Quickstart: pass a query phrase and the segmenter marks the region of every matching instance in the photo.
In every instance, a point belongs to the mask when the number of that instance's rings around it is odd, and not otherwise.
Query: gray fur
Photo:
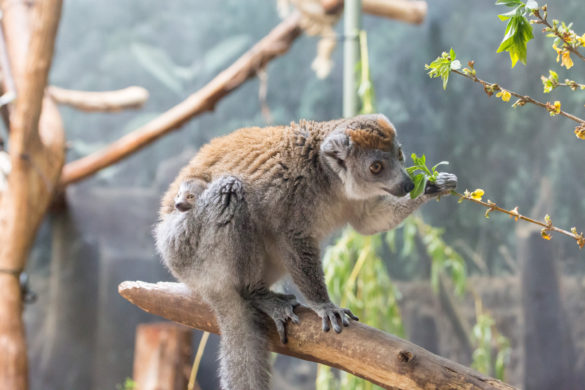
[[[297,303],[293,296],[274,293],[268,288],[286,273],[290,275],[312,309],[322,318],[324,332],[332,328],[338,333],[356,317],[348,310],[336,306],[329,298],[320,261],[319,243],[336,229],[348,223],[361,233],[371,234],[392,229],[422,204],[435,196],[446,194],[456,186],[457,178],[453,174],[441,173],[435,184],[427,186],[424,194],[413,200],[406,194],[412,182],[406,173],[400,145],[394,137],[391,147],[382,150],[362,147],[353,143],[345,130],[365,128],[377,132],[380,120],[388,121],[383,115],[368,115],[349,119],[327,122],[306,122],[283,129],[282,140],[275,150],[263,150],[260,144],[256,150],[254,143],[246,156],[251,162],[227,163],[219,156],[207,160],[202,148],[202,161],[211,161],[208,166],[195,159],[191,164],[201,167],[195,174],[211,178],[208,185],[185,178],[179,190],[180,198],[190,191],[198,194],[191,208],[184,212],[177,210],[163,216],[155,231],[157,247],[165,263],[176,277],[202,296],[216,310],[222,334],[221,351],[221,379],[224,390],[269,389],[267,343],[259,312],[267,314],[275,322],[282,341],[286,342],[285,326],[289,320],[296,323],[298,319],[293,310]],[[383,165],[381,173],[373,174],[370,168],[374,161]],[[274,157],[263,159],[263,152]],[[220,163],[231,168],[216,168]]]

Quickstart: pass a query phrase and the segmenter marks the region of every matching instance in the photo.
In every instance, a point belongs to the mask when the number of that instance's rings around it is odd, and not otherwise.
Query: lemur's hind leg
[[[212,182],[197,201],[197,213],[202,226],[197,255],[206,257],[205,274],[198,278],[200,285],[196,288],[215,311],[221,332],[220,347],[220,375],[222,390],[269,390],[270,371],[267,336],[263,317],[251,298],[251,292],[261,285],[262,271],[259,258],[257,230],[253,224],[246,199],[245,184],[238,178],[231,176],[224,176]]]
[[[296,324],[299,324],[299,318],[294,312],[294,308],[299,305],[299,304],[294,295],[290,294],[283,294],[274,292],[266,288],[260,288],[250,292],[250,298],[256,308],[272,318],[276,326],[280,339],[283,344],[287,343],[286,324],[289,320]]]

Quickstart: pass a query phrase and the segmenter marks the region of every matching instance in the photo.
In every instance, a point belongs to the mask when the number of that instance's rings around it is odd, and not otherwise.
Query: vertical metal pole
[[[361,0],[344,0],[344,57],[343,82],[343,117],[351,117],[356,115],[358,111],[357,80],[355,69],[359,58],[359,46],[358,35],[361,28],[361,19],[362,7]]]

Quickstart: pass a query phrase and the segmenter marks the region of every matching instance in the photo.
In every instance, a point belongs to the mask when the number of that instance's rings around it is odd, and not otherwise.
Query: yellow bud
[[[519,217],[518,205],[512,210],[510,211],[511,215],[510,217],[515,219],[515,221],[518,221]]]
[[[544,227],[541,231],[541,236],[543,239],[550,240],[551,238],[550,234],[548,233],[547,229],[544,229]]]

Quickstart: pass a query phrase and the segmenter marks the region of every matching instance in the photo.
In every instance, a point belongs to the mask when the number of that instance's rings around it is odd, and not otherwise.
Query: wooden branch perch
[[[427,13],[427,5],[426,1],[418,0],[413,1],[403,0],[362,0],[362,7],[364,12],[373,15],[397,20],[408,23],[419,24],[423,22]],[[322,0],[322,5],[326,13],[337,13],[344,5],[344,0]]]
[[[301,34],[299,14],[295,14],[283,21],[264,38],[243,55],[233,64],[222,72],[200,90],[190,96],[185,100],[143,126],[112,143],[104,149],[73,162],[66,164],[62,174],[61,185],[65,186],[83,179],[106,167],[111,165],[151,143],[160,137],[177,128],[193,117],[207,111],[212,110],[217,102],[223,97],[237,88],[247,80],[252,77],[271,60],[287,52],[296,38]]]
[[[94,92],[70,90],[52,86],[48,87],[48,94],[59,104],[63,104],[71,106],[82,111],[95,112],[112,112],[127,109],[133,109],[142,107],[150,95],[147,90],[141,87],[133,86],[118,90],[112,91]]]
[[[321,328],[321,321],[314,312],[304,306],[294,309],[301,321],[301,325],[287,324],[288,342],[285,346],[280,343],[274,324],[267,318],[268,330],[271,350],[280,353],[342,369],[388,389],[399,389],[412,390],[433,388],[437,390],[456,389],[477,390],[481,389],[510,390],[514,388],[497,380],[482,375],[468,368],[433,354],[409,342],[358,322],[353,322],[339,334],[332,332],[324,333]],[[125,298],[145,311],[191,327],[215,333],[219,331],[213,311],[201,299],[181,283],[160,283],[154,284],[136,281],[120,283],[119,293]]]

